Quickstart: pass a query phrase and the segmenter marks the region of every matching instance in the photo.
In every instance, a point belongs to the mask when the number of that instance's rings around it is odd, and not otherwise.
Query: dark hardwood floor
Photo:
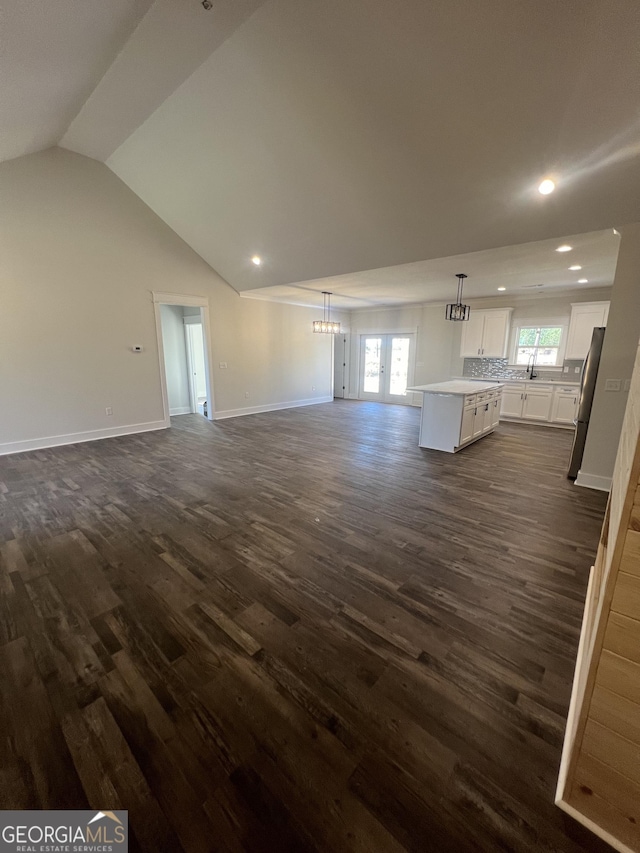
[[[0,458],[0,808],[128,808],[133,851],[204,851],[562,851],[609,850],[552,805],[586,586],[605,506],[605,495],[575,487],[564,477],[572,435],[562,430],[503,424],[497,433],[454,456],[417,448],[419,409],[338,402],[212,423],[194,415],[175,418],[172,430]]]

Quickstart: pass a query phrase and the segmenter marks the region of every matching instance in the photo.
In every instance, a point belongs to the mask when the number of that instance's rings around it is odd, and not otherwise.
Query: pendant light
[[[466,305],[462,303],[462,293],[464,280],[468,276],[465,274],[455,274],[458,279],[457,299],[456,303],[451,303],[446,305],[446,309],[445,316],[447,320],[456,321],[464,321],[469,320],[470,314],[470,306]]]
[[[323,291],[323,319],[319,320],[313,321],[313,333],[340,334],[340,322],[331,321],[330,315],[331,313],[330,297],[332,294],[331,292]]]

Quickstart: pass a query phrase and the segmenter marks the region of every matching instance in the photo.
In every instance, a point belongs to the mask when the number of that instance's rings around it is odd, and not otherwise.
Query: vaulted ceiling
[[[321,0],[213,0],[213,10],[205,11],[198,0],[62,0],[39,6],[2,0],[3,29],[0,71],[3,75],[1,154],[8,158],[56,143],[103,161],[239,292],[278,287],[361,272],[604,229],[640,219],[640,7],[636,0],[482,0]],[[541,197],[535,186],[547,175],[558,181],[555,194]],[[264,259],[259,268],[250,262],[255,253]]]

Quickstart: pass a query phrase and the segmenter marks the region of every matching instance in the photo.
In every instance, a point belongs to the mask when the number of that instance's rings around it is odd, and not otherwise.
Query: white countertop
[[[573,380],[564,381],[558,380],[550,380],[536,379],[532,380],[526,379],[508,379],[502,380],[505,383],[524,383],[531,386],[540,385],[550,385],[573,386],[578,387],[580,383]]]
[[[438,394],[461,395],[467,395],[494,389],[501,388],[503,383],[499,381],[493,381],[471,380],[464,379],[460,380],[449,380],[449,381],[407,388],[408,391]]]
[[[578,386],[580,385],[580,381],[576,379],[560,380],[549,380],[539,379],[529,380],[527,376],[526,378],[499,378],[493,381],[503,384],[526,383],[526,384],[555,385]],[[460,377],[461,381],[479,383],[485,383],[492,380],[484,379],[476,379],[464,377]]]

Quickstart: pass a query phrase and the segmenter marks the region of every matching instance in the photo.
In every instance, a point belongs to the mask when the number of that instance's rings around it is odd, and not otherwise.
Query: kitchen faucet
[[[538,374],[535,371],[535,352],[529,356],[529,359],[526,371],[529,375],[529,379],[532,380],[536,378]]]

